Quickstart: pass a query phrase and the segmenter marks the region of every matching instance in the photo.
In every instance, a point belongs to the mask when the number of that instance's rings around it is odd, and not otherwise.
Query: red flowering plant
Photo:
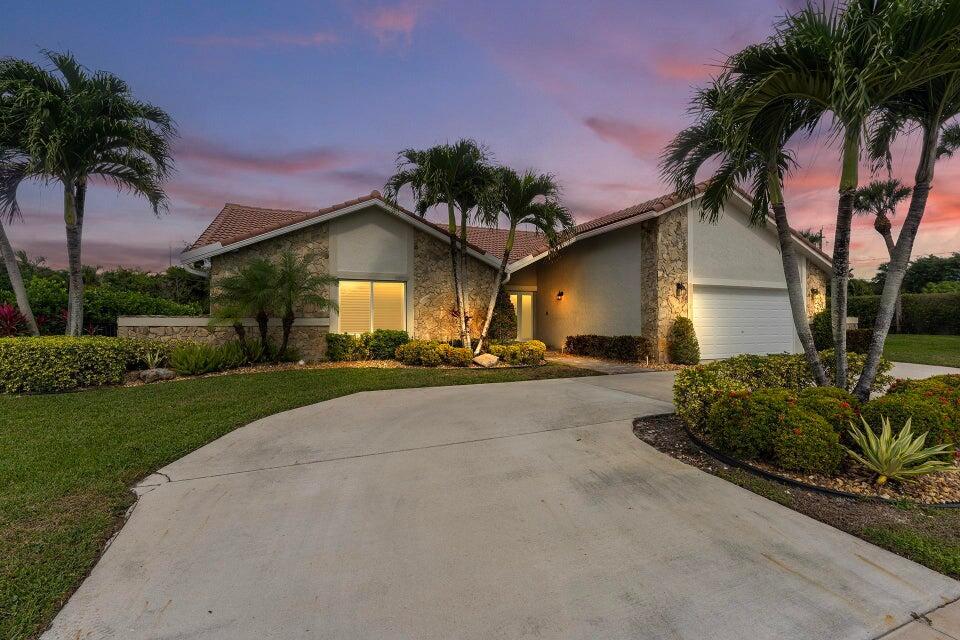
[[[14,305],[8,303],[0,304],[0,337],[9,337],[18,335],[24,332],[26,328],[26,322],[24,317]]]

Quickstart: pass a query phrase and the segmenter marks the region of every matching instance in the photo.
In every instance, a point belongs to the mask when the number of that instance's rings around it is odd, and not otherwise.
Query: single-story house
[[[729,200],[717,225],[700,220],[699,191],[692,198],[668,194],[578,225],[558,252],[548,252],[543,236],[531,231],[519,231],[510,259],[506,287],[517,311],[519,339],[537,338],[558,349],[568,335],[593,333],[603,335],[640,334],[650,339],[658,358],[664,358],[666,335],[676,316],[692,318],[705,360],[743,353],[796,352],[800,347],[793,325],[775,230],[771,220],[765,227],[749,225],[750,202],[738,193]],[[366,196],[315,211],[293,211],[227,204],[181,258],[183,264],[208,268],[214,291],[219,279],[253,257],[274,255],[285,249],[314,255],[317,271],[332,274],[339,282],[329,294],[338,302],[338,310],[303,309],[294,326],[293,342],[308,358],[322,357],[326,332],[362,332],[380,328],[405,329],[415,338],[448,340],[458,336],[452,291],[447,229],[388,202],[376,191]],[[472,331],[478,335],[505,242],[506,229],[469,228],[466,298]],[[229,328],[208,330],[205,319],[133,317],[120,319],[120,335],[225,340],[232,336]],[[831,265],[829,257],[795,233],[809,316],[824,307]]]

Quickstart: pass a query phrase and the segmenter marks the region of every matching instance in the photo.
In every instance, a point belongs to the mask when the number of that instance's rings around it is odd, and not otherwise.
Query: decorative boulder
[[[488,353],[479,355],[473,358],[473,363],[482,367],[487,368],[491,367],[497,364],[500,359],[496,356]]]
[[[162,380],[169,380],[174,378],[175,374],[172,370],[164,368],[155,368],[149,369],[140,372],[140,380],[146,383],[150,383]]]

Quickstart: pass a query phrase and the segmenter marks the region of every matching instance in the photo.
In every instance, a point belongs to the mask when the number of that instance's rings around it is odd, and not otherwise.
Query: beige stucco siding
[[[749,213],[741,202],[732,200],[725,207],[722,216],[716,224],[700,220],[700,206],[689,206],[689,232],[688,247],[690,278],[693,283],[725,285],[786,287],[778,243],[775,233],[766,226],[754,227],[749,225]]]
[[[552,347],[562,347],[566,336],[587,333],[607,335],[641,334],[640,224],[579,241],[564,249],[556,257],[537,262],[537,285],[535,335]],[[563,300],[556,300],[557,292],[563,290]]]
[[[536,263],[510,274],[509,280],[505,286],[506,289],[525,290],[534,290],[538,285],[537,269],[538,265]]]

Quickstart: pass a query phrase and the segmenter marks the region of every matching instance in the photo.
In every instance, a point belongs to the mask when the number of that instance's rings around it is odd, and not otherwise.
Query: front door
[[[526,293],[516,292],[509,295],[517,314],[517,340],[533,340],[534,297],[534,293]]]

